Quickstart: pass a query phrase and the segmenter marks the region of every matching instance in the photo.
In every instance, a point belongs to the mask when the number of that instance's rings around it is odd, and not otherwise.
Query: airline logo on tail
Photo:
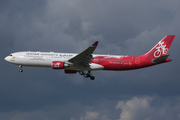
[[[167,53],[168,49],[167,47],[166,49],[166,45],[162,45],[165,43],[161,41],[160,41],[157,46],[156,49],[157,49],[154,53],[154,57],[158,58],[159,57],[162,55],[165,55]]]

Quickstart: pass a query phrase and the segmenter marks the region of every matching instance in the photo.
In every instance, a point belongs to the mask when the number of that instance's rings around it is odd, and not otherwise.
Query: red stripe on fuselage
[[[118,71],[129,70],[137,69],[151,66],[156,65],[156,64],[152,62],[152,59],[147,59],[147,55],[144,55],[140,56],[122,56],[116,57],[102,56],[98,56],[94,57],[93,61],[91,62],[94,63],[104,66],[104,70],[114,70]],[[160,62],[162,63],[166,62],[170,62],[171,61],[167,59],[167,60]],[[158,64],[160,64],[159,62]]]
[[[94,57],[92,64],[93,63],[99,64],[103,66],[104,66],[104,70],[127,70],[136,69],[141,66],[140,58],[139,57],[131,56],[120,56],[119,58],[117,57],[100,56]]]

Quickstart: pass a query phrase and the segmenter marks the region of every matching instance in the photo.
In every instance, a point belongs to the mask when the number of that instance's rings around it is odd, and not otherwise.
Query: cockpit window
[[[11,55],[13,54],[9,55],[9,56],[13,56]]]

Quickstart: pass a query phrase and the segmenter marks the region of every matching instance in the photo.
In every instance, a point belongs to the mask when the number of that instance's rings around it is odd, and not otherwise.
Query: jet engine
[[[78,71],[74,70],[70,70],[66,69],[63,71],[67,74],[74,74]]]
[[[52,69],[64,69],[65,66],[63,65],[66,63],[59,61],[53,61],[52,64]]]

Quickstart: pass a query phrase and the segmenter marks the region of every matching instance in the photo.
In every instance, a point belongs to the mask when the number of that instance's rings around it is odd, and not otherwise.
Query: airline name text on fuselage
[[[38,53],[34,52],[36,53],[26,53],[26,55],[31,56],[42,56],[40,55],[45,56],[53,56],[66,57],[72,57],[74,55],[70,54],[61,54],[47,53]]]

